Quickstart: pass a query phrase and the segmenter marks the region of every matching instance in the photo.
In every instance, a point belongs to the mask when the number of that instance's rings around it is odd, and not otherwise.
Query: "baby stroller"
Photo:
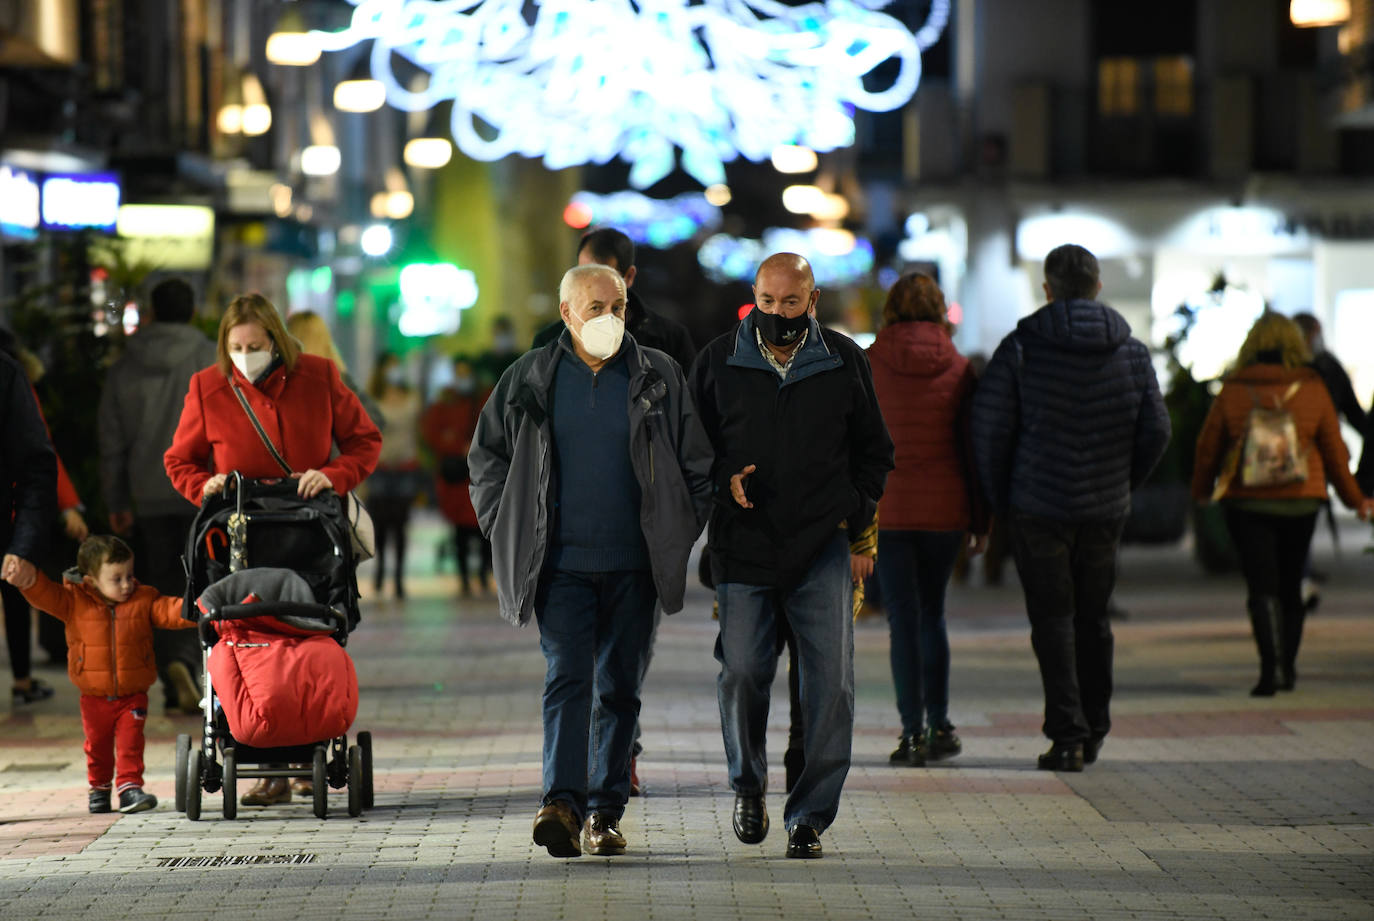
[[[206,500],[191,527],[183,562],[187,577],[183,617],[197,622],[204,656],[203,726],[199,746],[185,733],[176,740],[176,807],[194,821],[200,818],[202,794],[223,790],[223,816],[232,820],[238,813],[237,779],[301,776],[300,764],[310,764],[314,814],[323,820],[328,812],[327,788],[347,788],[349,815],[357,816],[373,802],[371,733],[359,732],[352,746],[345,735],[357,712],[357,678],[343,645],[359,619],[353,553],[345,510],[339,496],[330,490],[306,500],[297,495],[294,479],[252,480],[233,473],[222,492]]]

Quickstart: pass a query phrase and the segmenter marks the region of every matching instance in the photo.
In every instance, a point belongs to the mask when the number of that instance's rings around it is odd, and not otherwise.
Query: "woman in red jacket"
[[[193,504],[222,490],[230,471],[252,478],[280,477],[283,472],[234,394],[242,392],[272,444],[291,467],[301,496],[308,498],[330,488],[342,495],[356,486],[375,468],[383,437],[331,360],[306,354],[286,331],[274,305],[256,292],[234,298],[221,319],[217,343],[217,363],[193,375],[177,430],[163,460],[172,485]],[[292,789],[283,777],[260,780],[241,800],[247,806],[289,801]],[[337,443],[338,455],[330,458]]]
[[[1192,493],[1195,502],[1220,499],[1247,585],[1247,606],[1260,657],[1260,678],[1250,695],[1271,696],[1278,690],[1291,690],[1296,682],[1295,661],[1302,634],[1306,610],[1301,595],[1301,580],[1319,508],[1326,499],[1328,478],[1344,503],[1367,520],[1374,512],[1374,499],[1366,498],[1349,469],[1350,455],[1340,436],[1336,410],[1321,377],[1306,364],[1311,358],[1301,331],[1287,316],[1267,311],[1253,325],[1205,421],[1196,446]],[[1297,448],[1295,465],[1285,474],[1243,469],[1242,449],[1250,431],[1250,416],[1255,408],[1285,411],[1290,416]],[[1271,455],[1288,457],[1286,449]]]
[[[989,521],[975,484],[967,442],[968,411],[975,383],[973,369],[952,343],[943,295],[933,278],[921,273],[908,273],[892,285],[883,309],[884,326],[868,352],[879,404],[895,446],[895,468],[890,474],[878,511],[879,541],[876,568],[890,631],[890,660],[902,728],[899,745],[890,758],[891,763],[912,766],[958,754],[962,746],[948,718],[949,649],[944,616],[946,588],[961,547],[968,541],[973,554],[984,548]]]

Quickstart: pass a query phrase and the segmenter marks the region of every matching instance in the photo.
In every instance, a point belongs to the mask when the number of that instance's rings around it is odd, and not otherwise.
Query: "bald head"
[[[759,286],[759,281],[766,273],[776,276],[780,282],[784,281],[799,284],[809,290],[815,288],[814,275],[808,261],[797,253],[776,253],[764,259],[756,273],[755,286]]]

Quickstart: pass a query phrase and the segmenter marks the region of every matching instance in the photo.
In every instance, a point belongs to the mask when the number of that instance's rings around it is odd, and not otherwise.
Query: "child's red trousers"
[[[118,697],[83,695],[79,697],[88,769],[88,783],[94,789],[109,789],[113,778],[116,794],[132,787],[143,787],[145,735],[144,730],[147,715],[148,699],[146,692]],[[116,759],[119,769],[116,777]]]

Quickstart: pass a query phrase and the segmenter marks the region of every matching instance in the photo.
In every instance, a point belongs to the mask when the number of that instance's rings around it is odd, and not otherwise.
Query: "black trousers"
[[[135,568],[138,579],[166,595],[181,596],[185,590],[185,575],[181,560],[185,550],[188,533],[196,518],[193,513],[186,515],[139,516],[135,524]],[[198,683],[202,656],[196,633],[194,629],[174,630],[154,629],[154,655],[159,676],[167,703],[175,703],[175,690],[167,674],[168,665],[178,660],[186,665],[194,681]]]
[[[1105,737],[1109,731],[1114,641],[1107,612],[1116,577],[1116,557],[1125,518],[1089,523],[1069,523],[1012,512],[1008,518],[1008,532],[1031,627],[1032,645],[1038,661],[1044,694],[1044,734],[1055,743],[1070,744]]]
[[[3,608],[6,638],[13,679],[20,680],[31,677],[32,653],[32,615],[30,607],[19,590],[9,583],[0,581],[0,604]]]
[[[1234,543],[1246,583],[1249,606],[1252,610],[1266,598],[1277,600],[1280,626],[1280,648],[1285,666],[1291,668],[1300,644],[1306,612],[1302,597],[1301,584],[1316,524],[1317,513],[1294,515],[1274,515],[1243,510],[1223,503],[1227,527]]]

